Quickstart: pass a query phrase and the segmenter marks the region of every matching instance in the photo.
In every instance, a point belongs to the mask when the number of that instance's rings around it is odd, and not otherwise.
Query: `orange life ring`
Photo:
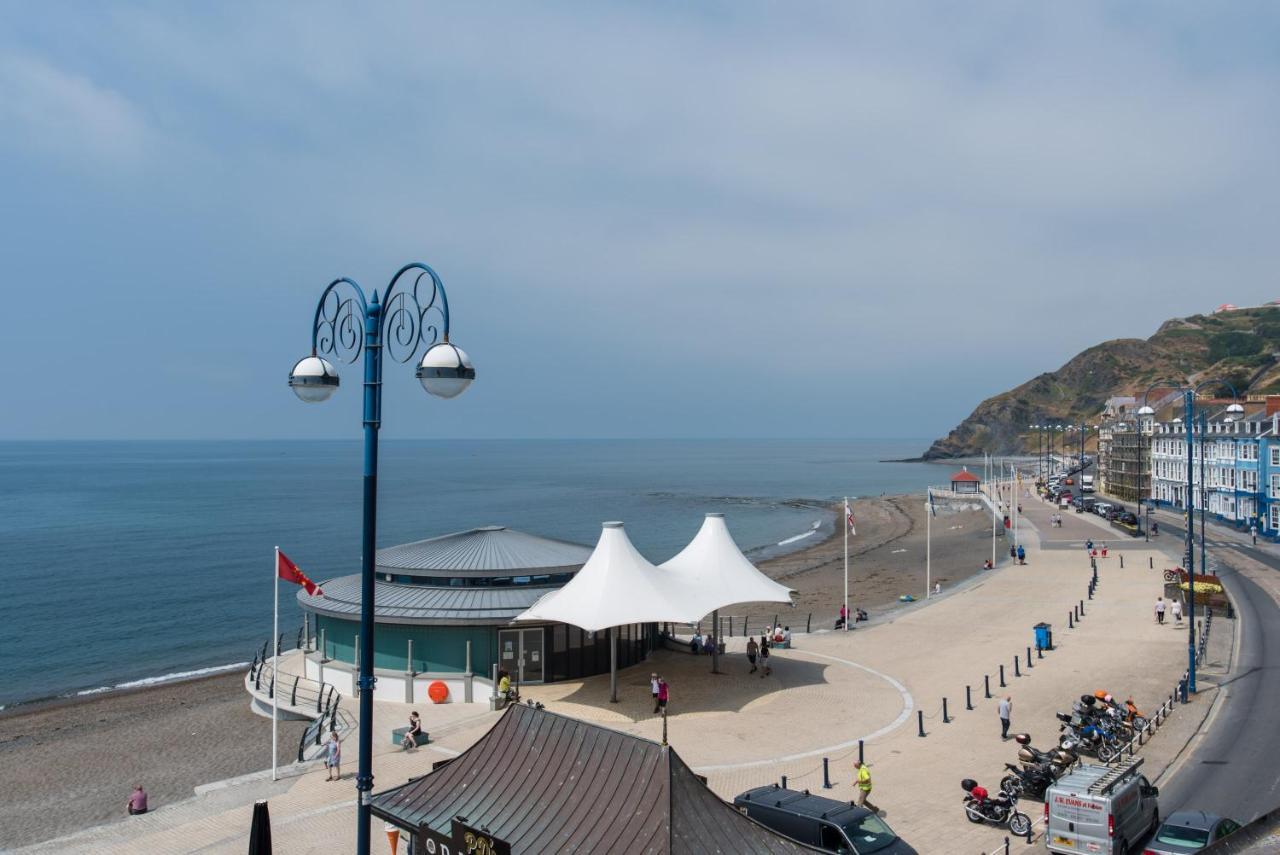
[[[448,686],[443,682],[438,680],[432,682],[428,688],[428,696],[434,703],[439,704],[445,702],[449,694]]]

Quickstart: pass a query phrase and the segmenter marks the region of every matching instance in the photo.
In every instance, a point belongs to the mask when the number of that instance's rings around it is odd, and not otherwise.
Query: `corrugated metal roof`
[[[379,572],[400,573],[429,570],[428,575],[450,574],[461,575],[532,575],[580,567],[591,554],[592,547],[562,540],[547,538],[498,526],[487,526],[377,550],[375,562]]]
[[[506,842],[518,853],[667,853],[806,852],[815,851],[777,835],[745,817],[706,788],[671,749],[631,735],[531,707],[515,705],[478,742],[442,769],[372,797],[373,813],[412,830],[427,827],[447,837],[456,816]]]
[[[545,586],[471,587],[446,588],[390,583],[378,580],[375,584],[375,619],[380,623],[427,624],[500,624],[509,622],[553,588]],[[300,606],[317,614],[358,620],[360,613],[360,575],[354,574],[322,583],[323,595],[311,596],[303,589],[298,590],[297,599]]]

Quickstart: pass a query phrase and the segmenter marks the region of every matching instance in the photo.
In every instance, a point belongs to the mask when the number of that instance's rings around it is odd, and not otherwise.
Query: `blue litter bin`
[[[1051,625],[1047,623],[1042,622],[1037,624],[1033,627],[1035,635],[1036,645],[1039,649],[1046,650],[1053,650]]]

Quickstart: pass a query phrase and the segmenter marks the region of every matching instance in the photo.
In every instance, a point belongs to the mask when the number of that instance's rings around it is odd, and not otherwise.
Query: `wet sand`
[[[857,533],[849,538],[849,599],[851,609],[859,606],[875,616],[900,605],[897,598],[905,593],[923,599],[926,588],[926,511],[923,496],[891,496],[852,502]],[[835,508],[837,534],[822,542],[795,553],[760,563],[761,571],[794,589],[795,608],[764,603],[743,603],[721,610],[721,615],[750,616],[753,627],[772,621],[774,615],[794,631],[803,629],[811,612],[813,630],[833,627],[843,598],[844,547],[839,519],[843,509]],[[986,510],[966,509],[967,503],[938,503],[932,524],[932,582],[948,587],[981,572],[984,560],[991,558],[991,518]],[[1000,532],[996,540],[997,562],[1007,557],[1008,543]],[[740,620],[735,616],[734,632],[740,634]]]
[[[143,784],[153,808],[192,797],[194,786],[270,768],[271,721],[250,712],[241,672],[235,672],[179,683],[14,708],[0,715],[0,849],[33,843],[124,816],[127,799],[135,783]],[[279,731],[280,763],[293,763],[305,723],[281,721]]]

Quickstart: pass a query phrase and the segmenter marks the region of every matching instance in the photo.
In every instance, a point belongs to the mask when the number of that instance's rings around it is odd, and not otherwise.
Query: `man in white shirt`
[[[1182,615],[1182,605],[1180,600],[1175,599],[1171,603],[1171,611],[1176,623],[1180,624]]]
[[[1159,597],[1155,605],[1155,615],[1158,623],[1163,624],[1165,615],[1166,605],[1162,597]]]
[[[1011,696],[1006,696],[999,701],[997,710],[1001,723],[1001,736],[1002,740],[1008,740],[1008,731],[1010,726],[1011,708],[1012,704],[1011,700]]]

